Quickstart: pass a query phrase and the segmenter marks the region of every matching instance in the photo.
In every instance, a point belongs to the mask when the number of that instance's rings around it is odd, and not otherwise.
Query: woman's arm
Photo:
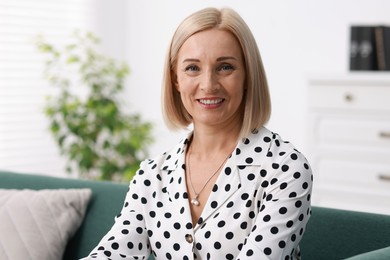
[[[86,258],[82,260],[99,259],[109,259],[113,260],[120,259],[147,259],[150,254],[150,247],[143,214],[142,202],[137,198],[142,196],[142,190],[138,184],[142,182],[143,165],[146,162],[142,162],[140,168],[130,184],[121,213],[115,218],[115,222],[110,231],[103,237],[99,243]]]
[[[286,157],[275,172],[268,186],[262,195],[260,211],[252,230],[245,242],[237,259],[243,260],[248,259],[299,259],[299,249],[298,245],[302,237],[311,213],[311,204],[310,200],[312,185],[312,173],[308,163],[304,156],[295,150],[294,152],[286,156]]]

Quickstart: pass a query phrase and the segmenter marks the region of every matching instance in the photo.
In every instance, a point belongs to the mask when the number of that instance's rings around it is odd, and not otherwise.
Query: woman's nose
[[[217,77],[214,72],[209,71],[207,72],[205,72],[202,78],[201,85],[201,90],[205,92],[206,93],[215,93],[219,88]]]

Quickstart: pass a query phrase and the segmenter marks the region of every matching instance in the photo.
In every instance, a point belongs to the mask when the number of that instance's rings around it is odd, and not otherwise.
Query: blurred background
[[[44,60],[34,44],[34,37],[39,33],[56,45],[65,43],[74,29],[90,31],[102,40],[101,51],[106,55],[127,63],[131,70],[125,84],[125,89],[121,99],[127,111],[139,113],[144,120],[152,123],[154,142],[148,146],[149,157],[160,154],[176,144],[183,134],[168,131],[163,122],[161,114],[160,91],[165,53],[170,39],[178,24],[191,13],[204,7],[232,7],[245,19],[256,38],[268,77],[273,107],[272,117],[267,127],[291,142],[310,158],[308,132],[308,83],[311,78],[349,74],[349,60],[350,26],[354,24],[390,24],[390,0],[326,0],[312,1],[308,0],[248,1],[192,1],[172,0],[168,1],[148,0],[143,1],[127,0],[0,0],[0,169],[20,172],[59,176],[66,177],[64,158],[60,156],[58,148],[49,131],[49,123],[44,114],[45,97],[54,93],[53,87],[43,78]]]

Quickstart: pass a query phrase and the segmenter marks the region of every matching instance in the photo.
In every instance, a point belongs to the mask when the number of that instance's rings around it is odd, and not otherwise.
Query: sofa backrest
[[[103,236],[110,228],[114,222],[115,215],[119,213],[122,207],[125,196],[129,186],[122,184],[118,184],[110,182],[101,182],[76,179],[57,178],[45,176],[7,172],[0,172],[0,188],[13,189],[31,189],[35,190],[44,189],[77,188],[90,188],[92,191],[92,197],[89,206],[83,222],[81,226],[68,244],[63,259],[69,260],[72,259],[78,259],[87,255],[98,243]]]
[[[390,246],[390,216],[334,209],[326,208],[312,207],[312,216],[308,223],[307,229],[300,245],[302,254],[302,259],[330,260],[337,259],[344,259],[359,254]]]
[[[388,247],[390,243],[390,216],[349,211],[317,207],[313,207],[311,217],[301,244],[302,259],[330,260],[335,259],[342,259],[381,248]],[[119,213],[128,189],[128,185],[109,182],[101,182],[73,179],[68,179],[26,174],[20,174],[0,171],[0,188],[15,189],[36,189],[79,188],[90,188],[93,194],[85,217],[82,225],[69,243],[64,256],[65,260],[78,259],[87,255],[98,243],[103,236],[110,228],[114,222],[115,215]]]

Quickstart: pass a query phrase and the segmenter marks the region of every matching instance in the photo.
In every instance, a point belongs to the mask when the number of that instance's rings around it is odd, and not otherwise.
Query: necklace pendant
[[[196,196],[195,198],[191,200],[191,203],[195,206],[199,206],[200,203],[199,202]]]

